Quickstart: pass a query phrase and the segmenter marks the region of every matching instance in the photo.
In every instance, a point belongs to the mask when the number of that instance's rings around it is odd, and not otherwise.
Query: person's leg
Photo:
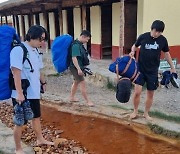
[[[148,114],[152,105],[153,101],[154,91],[152,90],[147,90],[147,96],[145,109],[144,116],[147,120],[152,120],[152,118],[148,115],[150,114]]]
[[[16,147],[15,153],[18,154],[24,154],[21,144],[22,129],[22,126],[19,126],[15,125],[13,132],[14,139],[15,143],[15,149]],[[17,104],[16,99],[12,98],[13,107]]]
[[[82,81],[78,84],[80,84],[80,88],[82,95],[86,101],[89,106],[93,106],[94,105],[92,101],[89,99],[87,95],[86,84],[85,80]]]
[[[30,101],[29,99],[32,110],[34,114],[34,119],[32,121],[32,125],[33,129],[35,132],[37,139],[37,145],[45,144],[50,145],[54,145],[54,143],[52,142],[48,142],[50,141],[45,140],[42,134],[42,132],[40,120],[41,113],[40,110],[40,100],[38,99],[30,99]]]
[[[137,85],[136,83],[135,88],[133,99],[134,110],[132,114],[130,114],[130,119],[133,119],[137,117],[138,111],[138,107],[140,102],[140,98],[142,90],[142,86],[141,85]]]
[[[148,114],[152,105],[153,101],[154,92],[157,88],[159,84],[158,79],[158,74],[152,75],[148,74],[150,75],[147,75],[147,93],[146,104],[144,113],[144,117],[148,120],[152,120],[152,118],[148,115],[150,114]]]
[[[70,99],[69,97],[70,102],[78,102],[79,101],[76,97],[75,99],[75,95],[77,91],[77,90],[80,80],[78,80],[82,78],[83,80],[83,75],[82,77],[78,75],[78,72],[76,68],[72,67],[70,67],[71,75],[72,73],[74,80],[71,88]]]
[[[14,133],[14,138],[16,149],[15,153],[18,154],[24,154],[21,144],[22,129],[22,126],[15,126],[14,128],[13,135]]]
[[[49,141],[45,140],[42,134],[42,131],[40,122],[40,118],[35,118],[32,120],[32,124],[33,130],[34,130],[37,137],[37,145],[44,145],[42,144],[50,145],[54,145],[54,143]]]
[[[71,88],[70,99],[71,102],[76,102],[79,100],[75,98],[75,96],[79,83],[78,81],[74,80],[74,81]]]

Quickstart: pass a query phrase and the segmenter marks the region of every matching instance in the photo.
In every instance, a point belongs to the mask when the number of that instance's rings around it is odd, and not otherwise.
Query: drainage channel
[[[171,144],[170,142],[165,141],[161,139],[151,137],[147,135],[142,134],[135,131],[129,126],[117,123],[110,120],[96,117],[88,116],[77,115],[65,112],[59,111],[55,108],[44,105],[42,105],[42,117],[44,125],[51,125],[57,129],[64,130],[63,134],[61,135],[63,138],[67,138],[79,141],[83,146],[87,148],[89,153],[102,154],[161,154],[180,154],[180,143],[175,144]]]

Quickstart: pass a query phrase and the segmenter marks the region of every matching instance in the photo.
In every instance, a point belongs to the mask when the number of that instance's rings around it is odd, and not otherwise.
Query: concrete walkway
[[[13,135],[13,130],[7,127],[0,121],[0,151],[4,153],[5,154],[14,154],[15,152],[14,153],[15,149],[15,145]],[[25,154],[34,154],[34,151],[32,147],[28,147],[27,145],[23,144],[22,143]]]

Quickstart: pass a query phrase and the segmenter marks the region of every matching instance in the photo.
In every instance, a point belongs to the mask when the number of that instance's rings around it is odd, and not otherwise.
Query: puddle
[[[56,109],[52,108],[42,105],[42,117],[45,123],[54,126],[58,129],[64,130],[62,137],[73,139],[79,141],[82,145],[86,147],[90,153],[101,154],[161,154],[180,154],[180,146],[176,146],[167,142],[157,139],[155,139],[145,135],[139,134],[129,127],[109,120],[99,118],[95,118],[83,116],[75,115],[58,111]]]

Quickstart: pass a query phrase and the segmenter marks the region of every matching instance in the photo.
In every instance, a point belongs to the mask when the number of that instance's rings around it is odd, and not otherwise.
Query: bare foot
[[[130,120],[137,118],[137,112],[134,111],[131,115],[130,113]]]
[[[70,102],[78,102],[80,101],[76,98],[70,98]]]
[[[46,140],[42,140],[42,141],[37,140],[37,146],[44,145],[54,145],[54,143]]]
[[[89,107],[93,107],[94,106],[93,102],[89,101],[87,103]]]
[[[145,114],[143,115],[145,119],[149,121],[153,121],[153,117],[152,119],[148,114]]]
[[[24,154],[23,150],[21,149],[22,150],[17,150],[16,149],[15,154]]]

